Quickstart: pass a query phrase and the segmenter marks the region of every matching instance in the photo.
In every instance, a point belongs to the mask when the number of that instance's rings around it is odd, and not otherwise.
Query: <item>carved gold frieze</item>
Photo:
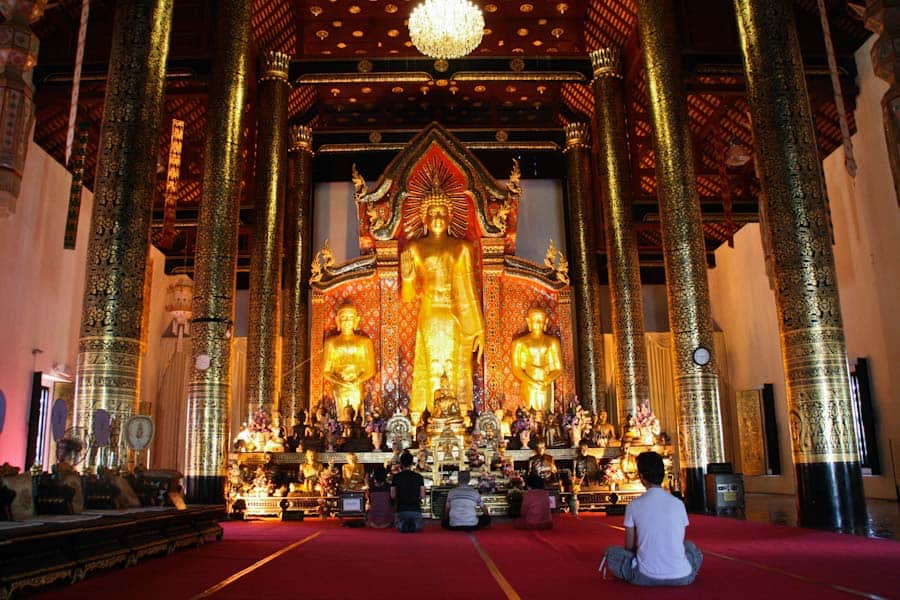
[[[737,416],[741,461],[741,470],[745,476],[765,475],[764,432],[762,419],[761,396],[759,390],[744,390],[737,393]]]

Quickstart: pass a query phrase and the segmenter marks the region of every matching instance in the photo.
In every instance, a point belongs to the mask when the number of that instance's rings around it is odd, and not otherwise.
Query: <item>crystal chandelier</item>
[[[437,59],[459,58],[468,54],[478,46],[482,39],[484,28],[484,20],[480,9],[467,0],[426,0],[414,8],[409,19],[409,29],[411,41],[420,52],[427,56]]]

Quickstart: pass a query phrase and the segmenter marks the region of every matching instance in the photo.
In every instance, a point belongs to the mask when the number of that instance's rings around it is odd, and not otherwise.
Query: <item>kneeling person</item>
[[[651,586],[678,586],[692,584],[702,562],[702,554],[692,542],[685,540],[685,529],[688,524],[687,514],[683,503],[661,487],[665,472],[662,457],[654,452],[643,452],[637,458],[637,468],[640,479],[647,491],[627,506],[624,523],[626,529],[624,547],[615,546],[607,548],[603,561],[616,576],[636,585]]]
[[[478,491],[469,485],[470,471],[460,471],[458,477],[459,486],[449,492],[446,500],[442,522],[442,526],[447,529],[468,531],[483,528],[490,524],[490,516]],[[479,517],[476,510],[480,506],[482,513]]]
[[[393,476],[391,486],[390,497],[396,501],[396,526],[399,531],[409,533],[420,531],[424,525],[421,506],[421,502],[425,495],[424,479],[421,475],[411,470],[413,463],[413,458],[409,450],[404,450],[400,457],[401,471]]]

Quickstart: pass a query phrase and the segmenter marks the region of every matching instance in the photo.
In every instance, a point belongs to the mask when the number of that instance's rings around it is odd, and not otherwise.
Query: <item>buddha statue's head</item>
[[[352,452],[346,454],[347,465],[355,466],[358,462],[358,458],[356,454]]]
[[[359,321],[359,314],[357,309],[353,304],[345,303],[337,311],[335,319],[336,324],[342,335],[348,335],[352,334],[358,325]]]
[[[305,454],[306,463],[311,465],[317,463],[317,454],[316,450],[308,449]]]
[[[527,312],[526,322],[530,331],[533,333],[543,333],[547,320],[546,312],[540,308],[532,308]]]
[[[425,194],[421,206],[421,219],[426,231],[436,235],[442,235],[448,230],[452,214],[452,200],[442,188],[435,187]]]

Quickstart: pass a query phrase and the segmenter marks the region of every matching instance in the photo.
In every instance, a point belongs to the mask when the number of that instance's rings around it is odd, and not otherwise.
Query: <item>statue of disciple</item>
[[[307,450],[305,454],[305,462],[301,465],[300,472],[303,477],[303,487],[304,491],[313,492],[323,466],[318,460],[318,456],[315,450]]]
[[[452,213],[452,200],[434,181],[431,190],[426,193],[421,203],[421,218],[427,235],[410,241],[401,254],[401,298],[407,303],[419,297],[418,314],[410,411],[433,410],[433,394],[439,388],[441,374],[446,373],[462,413],[473,407],[472,353],[480,364],[482,358],[484,331],[484,321],[475,281],[476,250],[472,243],[449,235]]]
[[[544,332],[547,321],[547,314],[541,308],[532,308],[528,313],[526,320],[530,332],[517,338],[513,342],[511,352],[512,372],[520,382],[520,394],[524,406],[541,412],[553,410],[553,383],[562,373],[561,353],[559,339]]]
[[[338,309],[335,321],[340,332],[326,339],[323,352],[323,375],[332,385],[334,401],[339,414],[343,414],[344,407],[351,406],[355,414],[360,411],[363,395],[363,383],[375,375],[375,358],[374,347],[371,339],[363,335],[356,334],[355,330],[359,323],[359,315],[355,306],[346,304]]]
[[[557,473],[554,457],[546,453],[546,443],[542,440],[535,445],[534,454],[529,460],[529,473],[533,473],[538,475],[546,482],[555,482]]]
[[[608,422],[608,412],[605,410],[601,410],[597,416],[594,426],[594,430],[596,437],[596,442],[598,446],[605,447],[609,445],[611,441],[616,439],[615,429],[613,425]]]
[[[365,469],[363,465],[358,462],[358,456],[351,452],[346,454],[347,463],[343,465],[341,470],[342,480],[342,488],[345,490],[363,490],[365,483]]]

